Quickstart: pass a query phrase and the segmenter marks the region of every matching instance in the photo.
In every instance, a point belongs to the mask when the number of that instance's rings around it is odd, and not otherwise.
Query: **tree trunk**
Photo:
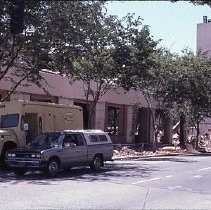
[[[196,138],[195,149],[198,149],[199,135],[199,120],[197,120],[196,130],[197,134],[196,132]]]
[[[164,130],[163,143],[166,144],[171,144],[172,142],[172,131],[173,133],[172,128],[172,121],[171,117],[170,117],[168,112],[165,112],[164,115]]]
[[[180,117],[180,144],[181,148],[186,148],[186,128],[185,130],[186,126],[186,121],[184,113],[182,113]]]
[[[157,137],[157,133],[158,132],[154,131],[153,142],[153,152],[154,154],[157,150],[157,144],[158,146]]]

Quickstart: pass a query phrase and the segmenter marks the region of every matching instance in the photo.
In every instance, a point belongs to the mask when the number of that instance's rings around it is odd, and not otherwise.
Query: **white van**
[[[26,144],[31,142],[40,132],[60,130],[69,129],[83,129],[83,112],[81,107],[73,105],[66,105],[49,103],[45,102],[23,101],[14,101],[10,102],[6,102],[0,103],[0,165],[4,165],[5,155],[7,151],[13,148],[25,146]]]

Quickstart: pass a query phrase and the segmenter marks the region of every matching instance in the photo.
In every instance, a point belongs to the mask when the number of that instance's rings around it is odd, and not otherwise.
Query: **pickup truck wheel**
[[[60,163],[56,160],[53,159],[49,161],[47,169],[47,173],[51,176],[56,176],[58,173],[60,168],[59,164]]]
[[[25,174],[27,170],[24,168],[15,168],[14,171],[15,175],[18,176],[23,176]]]
[[[65,166],[64,171],[68,173],[71,172],[71,167],[66,167]]]
[[[93,169],[95,171],[99,171],[103,165],[103,161],[101,156],[97,155],[98,156],[95,156],[91,165],[91,169]]]

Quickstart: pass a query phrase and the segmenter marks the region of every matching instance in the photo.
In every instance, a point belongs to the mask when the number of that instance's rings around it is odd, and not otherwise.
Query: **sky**
[[[211,7],[204,5],[197,6],[187,1],[179,1],[175,3],[168,1],[109,1],[106,6],[108,14],[116,15],[120,18],[124,16],[128,13],[135,13],[135,17],[139,16],[143,19],[142,23],[149,26],[150,33],[154,40],[162,39],[159,45],[160,46],[168,48],[172,52],[180,54],[183,49],[187,48],[196,53],[197,23],[198,24],[203,22],[203,16],[207,16],[208,19],[211,19]]]

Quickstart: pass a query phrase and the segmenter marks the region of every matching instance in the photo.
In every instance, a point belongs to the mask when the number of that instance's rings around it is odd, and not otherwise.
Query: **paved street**
[[[159,157],[142,159],[126,160],[121,160],[106,164],[105,168],[102,172],[98,173],[91,172],[89,168],[73,169],[69,172],[64,172],[56,178],[47,178],[44,174],[36,173],[29,173],[21,178],[16,178],[11,171],[0,171],[0,209],[95,209],[166,209],[210,209],[211,207],[211,156],[171,156],[169,157]]]

